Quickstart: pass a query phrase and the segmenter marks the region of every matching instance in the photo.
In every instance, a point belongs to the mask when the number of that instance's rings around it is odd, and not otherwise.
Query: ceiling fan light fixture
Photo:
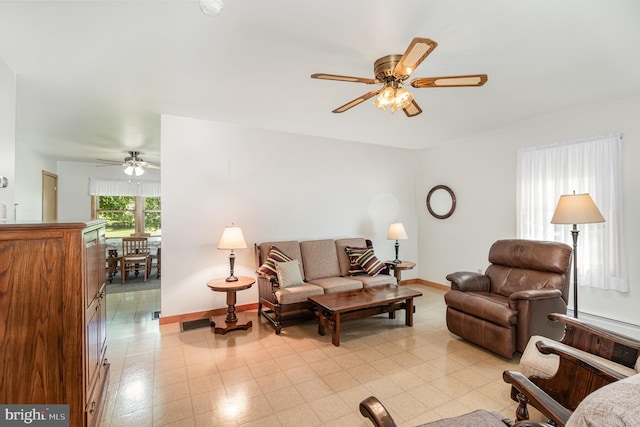
[[[136,165],[134,168],[134,172],[136,176],[139,176],[143,175],[145,171],[144,170],[140,165]]]
[[[132,165],[126,165],[125,170],[124,168],[124,173],[130,176],[132,176],[134,172],[134,169]]]
[[[209,16],[218,16],[220,13],[224,5],[223,0],[200,0],[199,2],[202,13]]]
[[[391,86],[386,85],[380,92],[377,98],[373,102],[375,106],[385,111],[387,107],[391,107],[394,103],[395,95],[395,89]]]
[[[398,88],[397,83],[393,82],[391,85],[386,84],[383,90],[381,90],[378,96],[373,103],[375,106],[385,111],[388,106],[392,114],[399,110],[403,110],[413,102],[413,94],[403,88]]]
[[[412,103],[414,98],[413,94],[403,88],[397,88],[393,105],[391,107],[391,112],[393,113],[396,111],[404,109]]]

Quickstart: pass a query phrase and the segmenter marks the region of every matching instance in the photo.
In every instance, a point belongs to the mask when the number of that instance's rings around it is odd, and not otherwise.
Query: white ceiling
[[[16,140],[63,159],[89,161],[99,158],[121,159],[127,150],[143,151],[145,160],[159,162],[160,113],[193,117],[265,129],[409,148],[434,146],[500,128],[543,114],[601,100],[640,94],[640,1],[636,0],[383,0],[227,0],[219,17],[204,16],[195,0],[0,1],[0,58],[17,74],[17,111]],[[383,55],[403,52],[414,36],[432,38],[439,45],[411,77],[488,73],[489,81],[481,88],[410,89],[424,112],[415,118],[379,111],[368,100],[343,114],[332,114],[331,110],[373,89],[369,85],[311,79],[312,72],[373,77],[373,62]]]

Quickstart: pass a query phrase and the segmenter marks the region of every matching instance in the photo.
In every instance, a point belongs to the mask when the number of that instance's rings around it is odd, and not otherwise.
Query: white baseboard
[[[636,339],[640,340],[640,325],[633,324],[603,317],[589,313],[579,312],[579,319],[590,323],[596,326]],[[567,311],[567,315],[573,316],[573,310],[569,309]]]

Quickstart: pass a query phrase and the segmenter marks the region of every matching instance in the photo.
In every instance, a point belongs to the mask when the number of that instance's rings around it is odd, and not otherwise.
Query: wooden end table
[[[226,301],[228,306],[226,315],[210,316],[210,323],[216,334],[225,334],[230,331],[238,329],[242,329],[246,330],[252,326],[252,321],[242,314],[237,314],[235,306],[236,302],[236,292],[250,288],[255,282],[255,278],[240,276],[237,281],[228,282],[224,279],[215,279],[207,282],[207,286],[212,290],[218,292],[226,292]]]
[[[402,261],[397,264],[392,261],[386,261],[385,263],[389,268],[394,270],[394,275],[400,285],[401,279],[401,271],[406,270],[411,270],[416,266],[416,262],[406,261]]]

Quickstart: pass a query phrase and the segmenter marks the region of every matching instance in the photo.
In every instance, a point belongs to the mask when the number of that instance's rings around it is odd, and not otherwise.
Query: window
[[[560,195],[575,193],[589,193],[604,217],[605,223],[579,225],[578,284],[602,289],[628,292],[628,287],[623,249],[621,171],[620,167],[622,136],[618,134],[519,150],[517,154],[517,233],[520,238],[541,240],[560,241],[572,245],[572,237],[568,226],[556,225],[550,223]]]
[[[106,231],[106,237],[117,237],[128,236],[134,233],[148,233],[152,236],[157,236],[161,235],[161,204],[160,197],[126,196],[92,196],[92,203],[94,207],[95,218],[103,219],[107,220]]]

